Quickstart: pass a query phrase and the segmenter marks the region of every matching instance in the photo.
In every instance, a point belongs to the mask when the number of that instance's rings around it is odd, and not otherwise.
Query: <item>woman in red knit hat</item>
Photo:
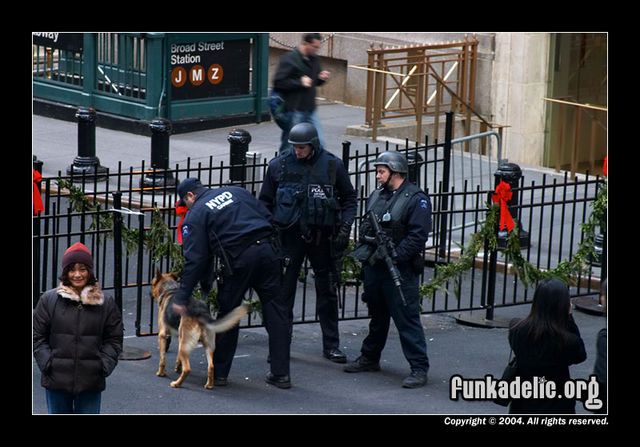
[[[76,243],[67,249],[62,258],[62,272],[59,286],[44,293],[38,301],[33,318],[33,344],[34,356],[41,372],[41,383],[46,389],[48,413],[100,413],[101,395],[106,386],[106,378],[116,366],[122,348],[123,332],[121,312],[112,297],[105,297],[93,273],[93,259],[90,251],[81,243]]]

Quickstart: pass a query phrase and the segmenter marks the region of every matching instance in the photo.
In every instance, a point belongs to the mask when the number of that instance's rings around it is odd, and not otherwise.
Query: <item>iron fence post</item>
[[[497,250],[491,250],[489,254],[489,264],[488,281],[487,288],[486,307],[486,311],[485,320],[490,321],[494,320],[495,292],[496,281],[497,267]]]
[[[40,290],[40,281],[41,277],[40,270],[41,259],[40,255],[41,233],[41,217],[37,215],[32,216],[33,222],[32,233],[33,231],[33,307],[35,307],[39,298]]]
[[[142,316],[141,312],[142,308],[142,290],[143,262],[142,262],[144,250],[144,215],[140,214],[138,217],[138,251],[137,253],[138,259],[136,276],[137,280],[136,311],[135,328],[136,337],[141,335],[141,320]]]
[[[451,163],[450,164],[451,154],[452,128],[453,124],[453,111],[446,112],[445,136],[445,140],[443,148],[444,156],[441,205],[440,208],[442,212],[440,215],[440,229],[439,256],[444,258],[447,255],[445,250],[447,234],[447,222],[448,198]]]
[[[122,217],[119,211],[121,208],[121,199],[122,193],[118,191],[113,193],[113,206],[114,210],[113,217],[113,241],[114,247],[113,251],[114,255],[114,295],[116,303],[122,314],[123,307],[122,298]]]
[[[122,280],[122,258],[123,254],[122,245],[122,211],[121,200],[122,194],[119,190],[113,193],[113,210],[114,214],[113,219],[114,267],[114,297],[121,314],[124,314],[122,292],[123,287]],[[123,345],[123,349],[119,356],[119,360],[136,360],[149,358],[151,354],[143,349]],[[139,267],[142,263],[138,258]]]

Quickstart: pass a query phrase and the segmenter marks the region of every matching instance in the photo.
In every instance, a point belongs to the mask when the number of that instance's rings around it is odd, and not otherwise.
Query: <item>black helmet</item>
[[[309,123],[304,122],[295,125],[290,129],[289,135],[288,142],[293,145],[299,145],[310,144],[316,150],[319,146],[319,141],[317,131],[313,125]]]
[[[404,173],[408,173],[408,163],[405,156],[401,153],[397,152],[389,151],[380,154],[373,164],[375,166],[382,165],[386,166],[389,170],[393,172]]]

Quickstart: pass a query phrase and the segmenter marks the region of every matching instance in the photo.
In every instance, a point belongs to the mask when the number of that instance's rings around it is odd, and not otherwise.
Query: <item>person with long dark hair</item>
[[[510,402],[509,413],[542,413],[571,414],[575,413],[575,399],[557,396],[563,394],[565,383],[570,380],[569,365],[581,363],[587,359],[585,347],[578,328],[571,314],[571,305],[567,285],[556,277],[540,281],[534,294],[532,305],[529,315],[523,319],[515,319],[510,322],[508,340],[518,363],[518,375],[523,382],[528,381],[533,384],[537,381],[554,381],[556,396],[552,398],[538,399],[515,399]]]

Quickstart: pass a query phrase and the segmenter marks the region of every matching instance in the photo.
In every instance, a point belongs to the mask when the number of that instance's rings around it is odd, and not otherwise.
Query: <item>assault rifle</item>
[[[378,254],[384,259],[392,279],[396,287],[403,304],[406,306],[406,302],[402,290],[401,276],[393,260],[397,255],[389,237],[384,232],[380,226],[377,217],[373,212],[369,212],[368,216],[371,226],[374,231],[375,238],[365,237],[365,239],[371,239],[370,242],[375,242]]]

